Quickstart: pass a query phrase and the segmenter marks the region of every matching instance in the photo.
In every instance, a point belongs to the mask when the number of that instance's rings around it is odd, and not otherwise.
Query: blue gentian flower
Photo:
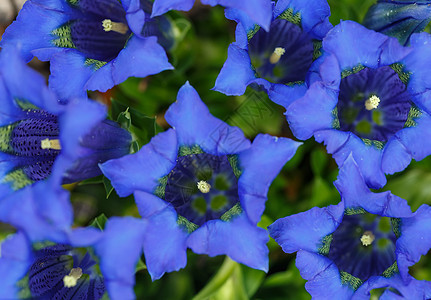
[[[370,29],[377,31],[396,38],[403,45],[408,45],[410,36],[414,33],[422,32],[431,20],[431,9],[429,0],[421,0],[417,1],[407,0],[400,0],[396,1],[386,0],[379,0],[377,3],[370,7],[363,21],[363,25]]]
[[[313,61],[320,56],[321,40],[332,27],[329,21],[330,9],[326,0],[303,1],[299,0],[279,0],[273,8],[272,20],[268,33],[261,28],[247,16],[237,10],[228,10],[226,14],[228,18],[238,21],[236,32],[236,41],[228,47],[228,57],[216,81],[214,90],[230,95],[242,95],[248,85],[263,87],[267,92],[271,100],[279,104],[286,106],[304,94],[307,88],[306,81],[307,73]]]
[[[388,192],[374,193],[369,190],[355,160],[351,154],[344,163],[335,184],[341,196],[341,203],[322,208],[315,207],[305,212],[279,219],[268,228],[271,236],[280,244],[284,252],[289,253],[297,252],[296,264],[303,278],[309,281],[304,285],[314,299],[369,299],[370,290],[383,287],[391,287],[408,299],[428,299],[431,295],[431,283],[416,280],[408,274],[408,267],[418,261],[421,255],[426,254],[431,247],[431,239],[426,230],[431,221],[431,207],[424,205],[413,215],[406,201]]]
[[[30,236],[35,237],[52,227],[66,228],[72,224],[72,215],[67,193],[60,188],[61,184],[74,182],[102,174],[97,164],[130,153],[131,135],[114,122],[106,120],[106,107],[93,101],[75,99],[66,104],[61,104],[46,86],[43,78],[24,63],[12,48],[2,50],[0,56],[0,99],[2,104],[0,110],[0,220],[9,223],[23,230]]]
[[[287,138],[275,138],[268,135],[258,135],[252,145],[238,128],[230,126],[211,115],[192,86],[187,83],[179,90],[176,103],[172,104],[165,115],[166,120],[173,128],[156,136],[137,153],[107,162],[101,165],[102,171],[111,181],[118,194],[125,197],[133,192],[140,214],[148,224],[144,240],[144,252],[149,273],[153,279],[158,279],[165,273],[183,268],[186,264],[186,249],[191,248],[194,252],[212,256],[226,254],[236,261],[257,269],[267,270],[268,264],[267,234],[265,230],[256,226],[265,208],[266,196],[269,186],[285,162],[293,156],[299,144]]]
[[[104,91],[122,82],[131,76],[142,77],[158,73],[164,70],[172,68],[167,59],[165,51],[157,42],[157,38],[168,45],[170,41],[165,41],[161,32],[155,29],[160,25],[165,30],[166,20],[156,20],[150,19],[151,3],[145,0],[123,1],[123,4],[116,0],[56,0],[47,2],[42,0],[32,0],[26,2],[16,21],[8,27],[3,37],[1,45],[5,48],[11,45],[19,45],[23,56],[28,60],[35,56],[44,61],[51,60],[51,71],[50,84],[62,101],[73,96],[86,96],[86,90],[95,90]]]
[[[141,220],[130,218],[113,218],[107,222],[104,232],[91,228],[76,229],[70,232],[60,240],[31,243],[21,231],[6,239],[1,246],[0,269],[3,275],[3,279],[0,283],[0,299],[9,299],[34,298],[41,299],[79,299],[96,300],[102,298],[106,291],[111,299],[134,299],[133,291],[135,268],[142,251],[142,244],[138,241],[142,240],[145,227]]]
[[[369,186],[375,188],[383,186],[386,181],[385,173],[390,174],[404,170],[412,159],[420,160],[431,153],[431,141],[429,128],[431,124],[428,90],[431,86],[431,82],[425,71],[430,63],[428,42],[430,38],[428,34],[412,35],[412,47],[403,47],[394,39],[367,29],[351,21],[344,21],[332,29],[323,41],[323,56],[312,67],[311,79],[312,84],[305,95],[287,107],[287,119],[294,135],[300,139],[307,139],[314,135],[315,139],[326,144],[328,152],[332,154],[338,165],[341,166],[351,151]]]
[[[247,1],[235,0],[201,0],[201,3],[212,6],[221,5],[227,8],[236,9],[246,14],[256,23],[268,30],[272,15],[272,4],[271,0],[251,0]],[[193,6],[195,0],[155,0],[151,17],[159,16],[170,10],[174,10],[189,11]]]

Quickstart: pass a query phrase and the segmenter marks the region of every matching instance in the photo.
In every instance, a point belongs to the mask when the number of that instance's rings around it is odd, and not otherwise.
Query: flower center
[[[78,294],[80,298],[87,299],[91,295],[91,299],[100,299],[105,291],[103,279],[93,267],[96,263],[95,259],[87,252],[83,254],[84,249],[75,249],[67,245],[56,244],[52,246],[44,247],[37,251],[35,255],[36,258],[30,267],[28,273],[28,285],[32,297],[47,299],[51,299],[58,298],[59,295],[73,295]]]
[[[340,85],[340,89],[337,107],[340,126],[340,130],[352,132],[362,139],[368,139],[381,142],[385,142],[405,126],[411,107],[410,97],[407,91],[406,86],[401,80],[397,73],[390,66],[385,66],[375,69],[365,68],[358,72],[350,75],[342,79]]]
[[[78,279],[80,279],[83,273],[81,268],[77,267],[78,268],[72,268],[69,274],[69,275],[64,276],[63,281],[65,287],[70,288],[76,286]]]
[[[285,49],[281,47],[277,47],[271,55],[269,59],[271,64],[275,64],[279,62],[281,57],[285,54]]]
[[[176,167],[167,175],[167,182],[165,188],[164,199],[172,204],[179,215],[185,218],[189,221],[199,226],[212,219],[218,219],[235,205],[239,201],[238,192],[237,179],[234,174],[227,155],[218,156],[205,153],[197,153],[178,157]]]
[[[370,231],[365,231],[360,240],[362,244],[362,245],[367,246],[371,245],[375,239],[375,238],[374,234]]]
[[[211,185],[209,184],[205,181],[202,180],[197,183],[197,185],[198,189],[203,193],[209,193],[210,191]]]
[[[305,80],[305,76],[313,61],[314,46],[312,38],[298,26],[284,19],[278,18],[271,23],[269,33],[260,28],[249,41],[248,49],[252,64],[255,69],[258,76],[266,79],[271,82],[284,84],[293,83]]]
[[[341,224],[333,234],[328,256],[336,264],[340,271],[347,273],[363,281],[365,281],[372,276],[380,276],[385,271],[393,265],[396,260],[395,253],[395,247],[396,237],[392,228],[390,218],[377,216],[367,213],[360,212],[359,214],[351,215],[345,215]]]
[[[77,13],[73,14],[74,18],[52,31],[53,38],[52,42],[56,47],[70,48],[74,48],[84,54],[87,59],[91,59],[103,62],[108,62],[115,58],[124,47],[131,33],[127,23],[125,10],[118,0],[95,0],[91,1],[79,1],[75,5],[71,5],[74,9],[81,10]]]

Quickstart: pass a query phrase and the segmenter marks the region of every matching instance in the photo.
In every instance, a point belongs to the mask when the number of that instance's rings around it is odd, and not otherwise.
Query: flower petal
[[[108,161],[100,165],[101,170],[106,177],[111,180],[112,185],[120,196],[124,197],[131,194],[136,190],[146,191],[152,193],[159,184],[159,179],[168,174],[176,164],[176,159],[178,151],[177,138],[176,131],[172,129],[154,136],[148,145],[143,146],[140,151],[134,154],[125,156],[121,158]]]
[[[165,115],[167,122],[177,131],[179,146],[192,146],[197,145],[201,147],[206,153],[216,155],[231,154],[238,153],[250,147],[250,142],[245,138],[243,133],[239,128],[230,126],[210,114],[208,109],[202,101],[194,88],[188,82],[178,91],[177,101],[170,106]]]
[[[238,186],[241,204],[250,220],[254,224],[258,223],[265,208],[265,203],[269,187],[274,179],[280,171],[284,164],[293,157],[297,149],[302,144],[286,138],[277,138],[267,135],[259,134],[255,139],[251,147],[239,154],[239,162],[243,171],[238,182]]]
[[[247,266],[268,272],[268,249],[266,245],[269,239],[265,230],[250,223],[246,215],[243,213],[229,221],[215,220],[209,221],[192,233],[190,235],[187,241],[187,245],[195,252],[201,254],[207,254],[212,257],[213,256],[226,254],[234,260]]]

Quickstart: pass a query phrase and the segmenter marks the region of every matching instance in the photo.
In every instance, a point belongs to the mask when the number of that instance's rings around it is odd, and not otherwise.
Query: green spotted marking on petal
[[[75,7],[79,5],[79,0],[66,0],[67,3],[72,6]]]
[[[366,68],[362,65],[360,64],[348,70],[343,70],[341,74],[341,79],[342,79],[353,74],[357,73]]]
[[[12,189],[16,191],[34,183],[34,181],[30,180],[24,172],[20,169],[13,171],[9,173],[3,178],[2,182],[5,183],[11,183]]]
[[[344,215],[354,215],[363,214],[367,213],[364,209],[360,207],[355,207],[357,208],[346,208],[344,211]]]
[[[154,192],[155,195],[160,198],[163,199],[165,198],[165,191],[168,179],[168,176],[166,175],[159,179],[159,184]]]
[[[179,147],[178,155],[179,157],[184,156],[192,155],[195,154],[201,154],[205,152],[197,145],[195,145],[190,147],[188,146],[183,146]]]
[[[238,160],[238,155],[234,154],[236,155],[227,155],[228,160],[232,168],[232,170],[235,176],[238,178],[241,176],[242,172],[241,168],[240,167],[239,158]]]
[[[391,218],[391,220],[392,230],[397,238],[399,238],[401,235],[401,219],[399,218]]]
[[[17,125],[16,123],[1,127],[0,128],[0,151],[7,153],[12,153],[14,152],[13,148],[10,144],[11,139],[11,135],[13,130],[16,126]]]
[[[235,217],[241,214],[243,210],[239,202],[236,204],[230,209],[222,215],[220,219],[227,222],[231,220]]]
[[[197,229],[200,227],[198,225],[194,223],[189,221],[189,220],[184,217],[178,214],[177,223],[181,228],[185,230],[189,233],[191,233]]]
[[[404,65],[403,65],[399,63],[395,63],[389,66],[397,73],[397,74],[402,82],[406,85],[408,84],[410,77],[412,74],[412,72],[408,72],[404,71]]]
[[[384,147],[386,143],[386,142],[379,141],[375,140],[365,139],[367,138],[361,138],[361,139],[364,143],[364,144],[368,146],[372,146],[380,150],[382,150]]]
[[[322,54],[322,41],[318,40],[313,40],[313,61],[320,57]]]
[[[68,22],[53,30],[51,34],[55,38],[51,41],[55,46],[63,48],[77,48],[74,44],[72,39],[71,32],[70,22]]]
[[[383,272],[382,276],[388,278],[390,278],[395,274],[399,272],[399,271],[396,260],[392,265]]]
[[[19,107],[24,111],[35,110],[40,110],[40,108],[36,106],[27,100],[18,98],[14,98],[14,100]]]
[[[329,252],[331,244],[333,237],[333,236],[331,233],[323,238],[321,242],[321,246],[318,249],[318,253],[325,256],[329,254]]]
[[[364,282],[360,279],[346,272],[342,271],[340,271],[340,276],[341,282],[343,285],[347,285],[350,286],[355,292],[363,283]]]
[[[408,114],[407,120],[406,121],[403,128],[414,127],[417,125],[416,119],[417,119],[422,115],[422,111],[417,107],[414,105],[412,105]]]
[[[96,71],[101,68],[107,64],[107,62],[94,59],[90,59],[88,57],[85,61],[85,66],[89,66],[95,71]]]
[[[300,12],[294,13],[294,12],[293,8],[289,8],[286,10],[278,16],[279,19],[283,19],[289,21],[289,22],[298,26],[302,28],[301,23],[301,16]]]
[[[249,42],[260,29],[261,27],[259,25],[255,25],[253,29],[249,30],[247,33],[247,38]]]
[[[332,127],[335,129],[340,129],[340,123],[338,115],[338,110],[336,106],[332,111],[333,120],[332,123]]]

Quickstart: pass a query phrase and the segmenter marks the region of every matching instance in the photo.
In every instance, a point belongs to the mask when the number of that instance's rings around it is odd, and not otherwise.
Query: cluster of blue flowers
[[[132,151],[134,138],[127,129],[109,118],[106,106],[88,98],[87,90],[104,92],[131,77],[145,77],[173,68],[166,53],[175,45],[176,34],[165,14],[171,10],[189,11],[194,0],[27,0],[14,23],[7,28],[1,41],[0,64],[0,221],[16,227],[16,233],[2,241],[0,259],[0,299],[34,298],[49,299],[133,299],[136,266],[142,254],[152,280],[187,266],[187,248],[198,254],[223,255],[255,269],[267,271],[269,266],[267,243],[271,235],[287,254],[296,252],[296,266],[307,283],[305,287],[314,299],[369,299],[371,290],[385,288],[380,299],[431,299],[431,282],[416,280],[408,270],[431,250],[431,207],[425,204],[413,213],[406,201],[389,192],[373,192],[385,186],[387,174],[403,171],[413,159],[421,160],[431,154],[431,80],[427,72],[431,64],[431,34],[421,32],[431,19],[429,1],[380,1],[369,10],[364,23],[368,28],[352,21],[342,21],[334,27],[329,21],[330,8],[326,0],[204,0],[203,4],[224,6],[226,18],[236,21],[235,43],[226,46],[227,57],[213,89],[227,95],[242,95],[248,86],[267,93],[270,99],[285,108],[287,121],[294,136],[300,140],[314,139],[324,143],[339,167],[338,179],[334,183],[341,196],[339,204],[310,210],[277,220],[266,229],[258,225],[264,211],[269,186],[301,144],[288,138],[259,134],[250,142],[239,128],[230,126],[212,115],[188,81],[179,90],[176,100],[165,113],[165,119],[171,128],[155,136],[137,152]],[[111,217],[103,227],[72,228],[73,214],[69,191],[62,186],[104,174],[120,197],[133,195],[141,218]],[[34,57],[50,62],[49,88],[42,76],[25,64]]]

